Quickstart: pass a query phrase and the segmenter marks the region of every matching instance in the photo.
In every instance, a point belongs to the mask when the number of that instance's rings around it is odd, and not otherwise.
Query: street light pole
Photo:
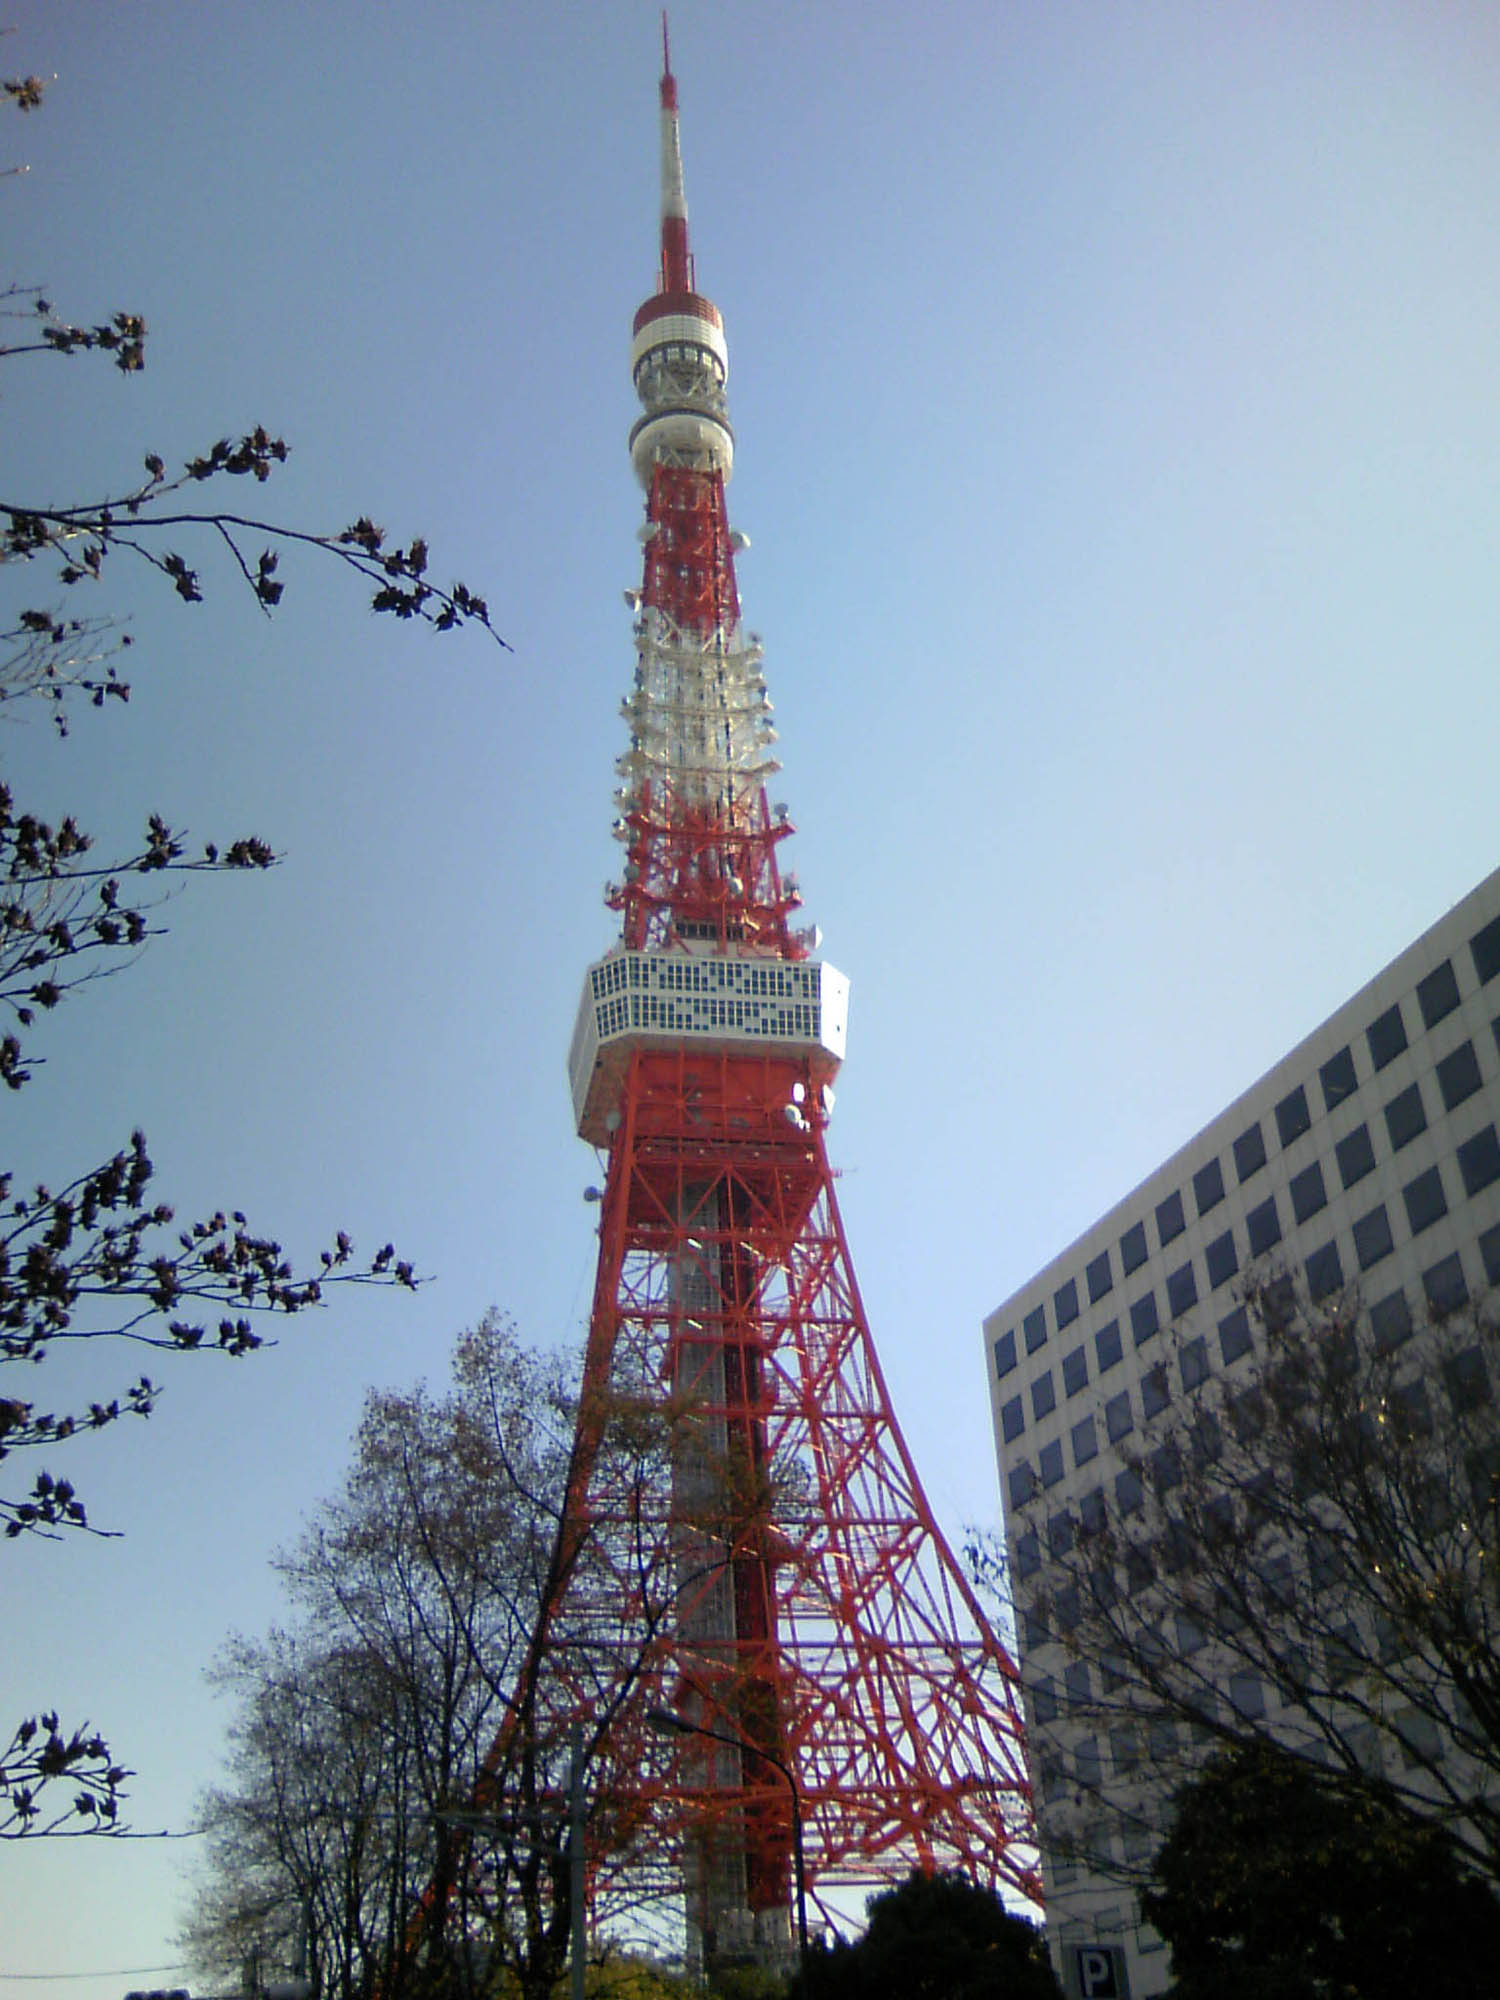
[[[792,1810],[793,1854],[797,1915],[799,1958],[805,1997],[810,1984],[809,1951],[806,1906],[806,1875],[800,1791],[792,1770],[771,1752],[743,1737],[728,1735],[708,1728],[664,1707],[652,1707],[645,1712],[648,1724],[658,1732],[700,1736],[755,1755],[776,1769],[788,1785]]]

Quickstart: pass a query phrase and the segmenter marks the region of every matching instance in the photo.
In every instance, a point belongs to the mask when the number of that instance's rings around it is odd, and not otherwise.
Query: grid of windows
[[[1478,1233],[1477,1220],[1493,1218],[1500,1179],[1500,1082],[1489,1043],[1471,1035],[1475,1014],[1461,1024],[1470,957],[1478,985],[1500,981],[1500,915],[1447,941],[1452,954],[1377,1012],[1347,1010],[1349,1039],[1295,1077],[1283,1070],[1278,1096],[1261,1089],[1236,1139],[1223,1124],[1207,1135],[1195,1167],[1173,1162],[1177,1183],[1158,1200],[1135,1197],[1136,1220],[1075,1265],[1014,1327],[992,1343],[998,1380],[1015,1370],[1018,1342],[1037,1355],[1050,1334],[1072,1326],[1070,1350],[996,1403],[1011,1503],[1024,1508],[1042,1490],[1060,1487],[1040,1536],[1019,1517],[1012,1526],[1016,1575],[1024,1580],[1071,1542],[1080,1521],[1106,1526],[1106,1504],[1128,1514],[1142,1504],[1142,1479],[1168,1493],[1181,1471],[1157,1420],[1221,1367],[1243,1369],[1259,1338],[1236,1280],[1256,1259],[1291,1298],[1328,1299],[1356,1274],[1386,1275],[1386,1295],[1366,1306],[1373,1337],[1383,1351],[1397,1350],[1412,1334],[1419,1299],[1439,1313],[1464,1300],[1482,1264],[1486,1282],[1500,1286],[1500,1220]],[[1500,1396],[1477,1348],[1430,1382],[1411,1419],[1430,1423]],[[1221,1686],[1217,1699],[1253,1716],[1265,1710],[1267,1690],[1252,1674]],[[1034,1454],[1034,1473],[1022,1457],[1027,1419],[1042,1416],[1059,1434]],[[1076,1723],[1058,1767],[1063,1782],[1100,1750],[1092,1737],[1079,1748]],[[1047,1640],[1069,1630],[1074,1618],[1048,1584]],[[1199,1649],[1201,1633],[1167,1629],[1162,1638],[1184,1655]],[[1017,1607],[1029,1640],[1044,1637],[1019,1591]],[[1119,1755],[1138,1760],[1145,1736],[1127,1730]],[[1480,1198],[1489,1204],[1468,1221],[1461,1204]],[[1086,1668],[1062,1713],[1076,1712]],[[1500,1013],[1491,1025],[1500,1052]],[[1146,1274],[1156,1250],[1169,1252]]]

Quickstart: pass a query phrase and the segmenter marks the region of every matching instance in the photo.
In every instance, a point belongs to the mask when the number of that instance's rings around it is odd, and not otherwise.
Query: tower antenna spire
[[[695,277],[688,239],[688,212],[685,198],[678,118],[677,84],[671,69],[667,13],[663,9],[662,22],[663,48],[663,73],[660,86],[661,224],[661,259],[659,289],[662,294],[694,292]]]

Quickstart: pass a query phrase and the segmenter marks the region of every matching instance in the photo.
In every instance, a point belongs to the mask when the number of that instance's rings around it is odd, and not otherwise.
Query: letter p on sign
[[[1077,1994],[1080,2000],[1129,2000],[1123,1954],[1118,1948],[1099,1945],[1072,1946]]]

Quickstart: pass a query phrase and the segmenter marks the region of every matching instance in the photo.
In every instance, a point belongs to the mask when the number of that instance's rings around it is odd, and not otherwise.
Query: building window
[[[1290,1191],[1295,1220],[1301,1225],[1326,1205],[1327,1199],[1321,1165],[1317,1160],[1295,1176],[1290,1183]]]
[[[1098,1448],[1094,1416],[1089,1415],[1074,1425],[1071,1431],[1071,1444],[1075,1468],[1080,1468],[1097,1455]]]
[[[1469,942],[1477,979],[1481,985],[1486,984],[1500,972],[1500,916],[1483,927]]]
[[[1049,1369],[1036,1378],[1031,1385],[1031,1393],[1033,1418],[1039,1420],[1050,1414],[1056,1407],[1056,1394],[1052,1375]]]
[[[1404,1292],[1398,1290],[1370,1306],[1370,1322],[1378,1353],[1387,1353],[1404,1344],[1414,1330],[1410,1306]]]
[[[1219,1160],[1215,1157],[1193,1175],[1193,1187],[1197,1214],[1202,1217],[1224,1199],[1225,1192],[1223,1171]]]
[[[1479,1247],[1488,1283],[1500,1286],[1500,1224],[1496,1224],[1482,1234],[1478,1240]]]
[[[1180,1373],[1184,1390],[1190,1390],[1200,1385],[1209,1375],[1209,1365],[1206,1338],[1199,1336],[1185,1343],[1180,1353]]]
[[[1357,1088],[1357,1077],[1351,1048],[1347,1045],[1320,1067],[1319,1076],[1326,1110],[1331,1113],[1336,1106],[1352,1096]]]
[[[1396,1712],[1392,1719],[1394,1732],[1401,1744],[1402,1763],[1405,1768],[1428,1768],[1443,1759],[1444,1749],[1438,1725],[1431,1715],[1413,1708],[1407,1708]]]
[[[1022,1435],[1026,1428],[1023,1401],[1019,1395],[1007,1401],[1002,1407],[1001,1414],[1002,1437],[1006,1443],[1013,1442]]]
[[[1234,1276],[1239,1268],[1232,1230],[1225,1232],[1206,1247],[1205,1257],[1210,1289],[1217,1289]]]
[[[1050,1487],[1054,1485],[1063,1477],[1063,1454],[1060,1440],[1055,1440],[1044,1447],[1039,1455],[1039,1468],[1043,1486]]]
[[[1275,1115],[1281,1147],[1286,1148],[1310,1128],[1311,1118],[1304,1088],[1300,1085],[1275,1105]]]
[[[1148,1371],[1141,1381],[1142,1404],[1144,1416],[1149,1419],[1159,1414],[1169,1406],[1170,1398],[1165,1367],[1157,1366]]]
[[[1267,1156],[1264,1138],[1258,1122],[1251,1126],[1234,1141],[1233,1153],[1238,1181],[1243,1184],[1265,1165]]]
[[[1500,1142],[1494,1124],[1486,1127],[1458,1147],[1457,1154],[1461,1173],[1467,1193],[1471,1198],[1500,1178]]]
[[[1164,1248],[1185,1230],[1184,1206],[1180,1191],[1175,1191],[1156,1206],[1155,1214],[1160,1245]]]
[[[1112,1320],[1096,1332],[1095,1339],[1097,1366],[1101,1374],[1118,1365],[1122,1358],[1122,1344],[1118,1320]]]
[[[1112,1762],[1116,1777],[1126,1777],[1139,1768],[1141,1757],[1139,1726],[1132,1721],[1110,1728],[1109,1737]]]
[[[1106,1435],[1111,1443],[1117,1442],[1132,1431],[1134,1426],[1129,1391],[1124,1391],[1105,1402]]]
[[[1373,1066],[1378,1071],[1386,1066],[1407,1047],[1407,1035],[1399,1003],[1396,1003],[1373,1022],[1367,1032],[1367,1041]]]
[[[1112,1289],[1113,1279],[1109,1254],[1107,1249],[1089,1262],[1086,1268],[1086,1280],[1090,1304],[1095,1303]]]
[[[1252,1339],[1247,1308],[1240,1306],[1219,1321],[1217,1328],[1222,1361],[1226,1367],[1249,1351],[1252,1345]]]
[[[1380,1204],[1354,1222],[1353,1229],[1354,1246],[1361,1271],[1368,1270],[1393,1250],[1393,1236],[1385,1204]]]
[[[1201,1626],[1188,1614],[1179,1611],[1175,1616],[1177,1651],[1182,1657],[1190,1657],[1202,1650],[1206,1642],[1206,1637]]]
[[[1129,1275],[1145,1263],[1148,1253],[1144,1223],[1137,1223],[1127,1230],[1120,1240],[1122,1264],[1125,1274]]]
[[[1026,1351],[1028,1355],[1036,1351],[1046,1342],[1047,1334],[1044,1307],[1039,1306],[1026,1316],[1023,1322]]]
[[[1013,1329],[995,1339],[993,1346],[994,1363],[997,1379],[1002,1379],[1017,1366],[1016,1335]]]
[[[1021,1460],[1009,1472],[1007,1489],[1009,1505],[1014,1508],[1023,1507],[1032,1499],[1035,1489],[1035,1472],[1027,1461]]]
[[[1446,960],[1417,985],[1418,1002],[1426,1028],[1432,1029],[1459,1005],[1459,992],[1451,960]]]
[[[1035,1574],[1041,1565],[1040,1540],[1035,1530],[1029,1529],[1015,1539],[1016,1565],[1018,1577],[1024,1580]]]
[[[1252,1257],[1264,1255],[1280,1241],[1282,1233],[1274,1194],[1248,1214],[1246,1220],[1250,1253]]]
[[[1142,1507],[1144,1499],[1143,1485],[1138,1471],[1132,1467],[1127,1467],[1118,1474],[1115,1481],[1116,1504],[1121,1514],[1128,1515],[1137,1511]]]
[[[1265,1687],[1258,1675],[1250,1672],[1233,1672],[1230,1677],[1229,1694],[1230,1705],[1240,1718],[1252,1719],[1265,1715]]]
[[[1454,1252],[1421,1274],[1428,1307],[1437,1315],[1455,1310],[1466,1302],[1468,1295],[1467,1286],[1460,1256]]]
[[[1170,1318],[1178,1318],[1191,1309],[1197,1300],[1197,1287],[1193,1268],[1190,1261],[1168,1275],[1167,1290]]]
[[[1384,1107],[1385,1121],[1393,1149],[1398,1151],[1411,1142],[1426,1129],[1427,1120],[1419,1085],[1415,1082]]]
[[[1402,1191],[1411,1233],[1416,1236],[1433,1225],[1447,1213],[1448,1206],[1439,1168],[1435,1165],[1405,1186]]]
[[[1312,1252],[1305,1261],[1306,1280],[1310,1297],[1315,1304],[1341,1288],[1343,1281],[1341,1262],[1336,1242],[1331,1241]]]
[[[1155,1335],[1160,1327],[1159,1314],[1154,1292],[1149,1292],[1130,1306],[1130,1318],[1135,1345],[1139,1347]]]
[[[1065,1396],[1071,1397],[1081,1392],[1087,1386],[1088,1378],[1086,1351],[1081,1345],[1063,1358],[1062,1369]]]
[[[1338,1143],[1335,1149],[1342,1185],[1346,1191],[1374,1170],[1375,1160],[1373,1145],[1367,1125],[1361,1124]]]
[[[1491,1399],[1491,1389],[1483,1351],[1476,1343],[1449,1358],[1443,1363],[1443,1372],[1450,1400],[1456,1413],[1463,1416],[1488,1404]]]
[[[1049,1555],[1056,1561],[1067,1556],[1073,1548],[1075,1524],[1072,1516],[1065,1512],[1051,1517],[1047,1523],[1046,1534]]]
[[[1094,1488],[1083,1496],[1080,1502],[1079,1513],[1080,1532],[1088,1536],[1101,1533],[1106,1524],[1106,1507],[1102,1488]]]
[[[1054,1309],[1057,1327],[1060,1331],[1078,1317],[1079,1309],[1076,1279],[1070,1279],[1054,1293]]]
[[[1445,1107],[1450,1112],[1480,1088],[1482,1080],[1477,1057],[1472,1041],[1466,1041],[1437,1063],[1437,1076]]]

